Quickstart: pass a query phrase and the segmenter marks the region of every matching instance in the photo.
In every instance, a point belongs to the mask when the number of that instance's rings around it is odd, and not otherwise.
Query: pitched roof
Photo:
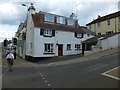
[[[37,14],[32,14],[32,16],[33,22],[35,27],[45,28],[56,29],[54,30],[59,30],[63,31],[61,30],[65,31],[76,32],[81,33],[85,32],[78,26],[71,26],[59,24],[53,23],[47,23],[43,21],[43,18],[42,18],[40,13],[35,13]]]
[[[118,34],[120,34],[120,32],[116,32],[116,33],[107,34],[99,36],[98,35],[99,40],[101,40],[114,36]]]
[[[81,27],[81,28],[86,34],[90,34],[91,35],[96,36],[96,33],[90,30],[86,27]]]
[[[92,24],[103,21],[105,20],[114,18],[120,16],[120,11],[110,14],[106,15],[107,16],[100,17],[85,25],[87,25],[87,26],[91,24]]]

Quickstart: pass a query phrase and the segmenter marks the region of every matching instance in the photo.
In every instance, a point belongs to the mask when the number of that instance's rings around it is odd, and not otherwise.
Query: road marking
[[[100,74],[114,79],[119,80],[120,80],[120,78],[114,76],[104,73]]]
[[[105,72],[100,75],[103,75],[117,80],[120,80],[120,78],[107,74],[108,73],[116,69],[120,68],[120,66],[116,67]]]
[[[103,73],[107,73],[113,70],[120,68],[120,66],[116,67],[105,72]]]

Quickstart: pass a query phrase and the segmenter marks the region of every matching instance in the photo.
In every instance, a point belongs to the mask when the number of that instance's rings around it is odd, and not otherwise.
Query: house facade
[[[25,35],[24,45],[21,46],[25,52],[23,55],[27,60],[32,58],[47,57],[61,56],[66,55],[71,55],[78,54],[82,53],[82,40],[85,40],[94,36],[90,35],[89,34],[89,38],[87,35],[81,28],[78,24],[78,20],[73,17],[66,17],[49,13],[43,12],[41,11],[38,13],[35,12],[35,9],[33,5],[31,5],[28,10],[27,23],[26,30],[21,31],[21,35],[23,31],[25,31],[23,35],[21,36],[24,37]],[[24,46],[25,44],[25,48]],[[19,45],[18,47],[20,47]],[[22,52],[24,52],[23,50]],[[20,41],[20,38],[19,39]]]
[[[97,34],[100,35],[104,34],[108,34],[113,33],[120,32],[120,11],[104,16],[100,17],[102,16],[97,16],[99,17],[86,25],[89,29],[93,31]]]

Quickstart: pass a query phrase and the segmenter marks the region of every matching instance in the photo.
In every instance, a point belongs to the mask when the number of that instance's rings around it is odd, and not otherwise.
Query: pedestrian
[[[10,52],[9,51],[7,56],[8,57],[6,57],[9,70],[10,71],[12,71],[12,67],[14,59],[14,55]]]
[[[14,49],[13,56],[14,54],[14,58],[16,61],[16,49]]]

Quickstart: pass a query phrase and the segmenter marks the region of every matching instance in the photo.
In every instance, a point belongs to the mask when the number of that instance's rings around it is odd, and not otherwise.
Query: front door
[[[63,46],[64,45],[60,44],[58,46],[58,56],[63,56]]]

